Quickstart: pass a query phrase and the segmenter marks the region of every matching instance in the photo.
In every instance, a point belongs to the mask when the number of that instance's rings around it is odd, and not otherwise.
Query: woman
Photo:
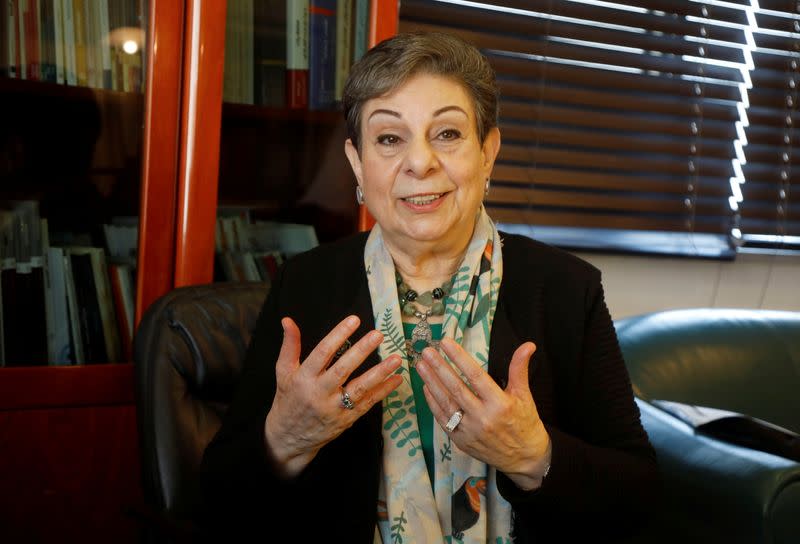
[[[404,34],[380,43],[353,67],[345,89],[344,107],[348,130],[345,150],[358,182],[357,195],[378,222],[372,230],[299,256],[285,264],[262,310],[244,366],[240,388],[204,458],[202,523],[218,535],[256,527],[269,541],[396,542],[529,542],[587,532],[595,541],[628,531],[649,505],[656,481],[655,456],[642,427],[603,295],[599,271],[576,258],[526,238],[499,233],[481,205],[500,146],[497,87],[489,63],[474,47],[446,34]]]

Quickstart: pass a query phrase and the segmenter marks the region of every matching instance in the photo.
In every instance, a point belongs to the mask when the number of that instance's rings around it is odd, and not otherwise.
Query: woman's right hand
[[[336,352],[356,330],[360,322],[358,316],[349,316],[341,322],[321,341],[301,364],[299,359],[301,353],[300,330],[294,321],[286,316],[281,322],[284,332],[283,342],[276,366],[277,391],[265,423],[264,432],[267,450],[284,477],[293,477],[300,473],[311,461],[323,446],[337,437],[375,404],[381,401],[402,382],[402,377],[393,373],[401,364],[400,355],[393,355],[349,382],[350,374],[382,343],[383,334],[376,330],[370,331],[331,364]],[[344,408],[342,402],[343,386],[353,403],[353,409]]]

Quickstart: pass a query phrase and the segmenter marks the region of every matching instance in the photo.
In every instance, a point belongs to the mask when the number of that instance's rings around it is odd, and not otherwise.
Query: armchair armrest
[[[692,427],[651,404],[637,398],[643,424],[657,453],[665,497],[660,516],[692,541],[697,541],[698,535],[705,535],[703,542],[768,542],[783,543],[796,542],[800,529],[800,463],[778,456],[727,443],[695,433]]]

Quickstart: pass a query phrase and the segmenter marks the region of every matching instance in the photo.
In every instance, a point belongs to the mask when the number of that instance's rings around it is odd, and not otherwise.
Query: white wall
[[[735,261],[722,261],[600,254],[575,252],[578,256],[602,270],[607,303],[614,319],[665,309],[699,307],[761,308],[800,311],[800,256],[752,254],[739,254]]]

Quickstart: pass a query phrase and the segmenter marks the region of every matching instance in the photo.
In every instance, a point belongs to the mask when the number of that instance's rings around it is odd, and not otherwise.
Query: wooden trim
[[[382,41],[397,34],[399,22],[399,2],[395,0],[372,0],[370,8],[370,25],[369,40],[368,47],[373,47]],[[358,223],[358,231],[364,231],[370,230],[375,224],[375,220],[364,205],[359,206]]]
[[[370,27],[368,41],[368,47],[373,47],[382,41],[397,34],[399,22],[399,4],[398,0],[371,0],[370,13]]]
[[[25,409],[63,408],[73,408],[81,406],[124,405],[134,404],[134,365],[130,363],[110,364],[65,366],[12,367],[0,369],[0,411],[9,411]]]
[[[217,206],[225,38],[226,0],[187,0],[183,70],[183,103],[181,119],[181,141],[178,189],[174,287],[212,282],[213,276],[214,234]]]
[[[175,184],[178,168],[178,127],[181,83],[180,79],[183,9],[183,3],[172,0],[151,0],[148,32],[143,147],[138,248],[135,326],[148,306],[159,297],[172,289],[175,219]]]

